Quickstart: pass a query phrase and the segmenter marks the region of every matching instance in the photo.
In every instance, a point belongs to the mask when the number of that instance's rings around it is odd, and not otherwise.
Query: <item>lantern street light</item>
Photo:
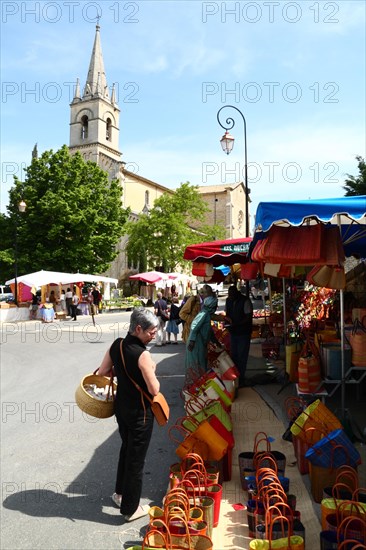
[[[245,237],[249,237],[249,195],[247,171],[247,149],[246,126],[246,121],[242,112],[236,107],[232,105],[226,105],[219,109],[217,116],[218,124],[226,131],[220,141],[223,150],[228,156],[233,149],[235,138],[228,132],[234,127],[235,123],[234,119],[231,117],[226,118],[226,125],[220,121],[220,114],[222,110],[228,108],[236,110],[241,116],[243,120],[244,134],[244,157],[245,201]]]
[[[15,234],[15,241],[14,245],[15,259],[14,269],[15,271],[14,286],[15,284],[14,291],[14,301],[16,306],[18,306],[18,289],[17,285],[18,267],[18,216],[16,213]],[[20,200],[22,201],[18,204],[18,209],[19,213],[24,213],[26,209],[27,206],[24,200]]]

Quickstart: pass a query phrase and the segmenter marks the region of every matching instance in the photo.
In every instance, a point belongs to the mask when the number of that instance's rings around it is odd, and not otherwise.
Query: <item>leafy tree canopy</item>
[[[179,265],[184,265],[183,256],[184,250],[187,245],[224,236],[224,229],[220,226],[208,226],[203,223],[209,210],[207,205],[201,197],[196,187],[187,182],[181,184],[174,194],[165,193],[155,201],[154,205],[148,214],[142,214],[137,222],[129,221],[126,227],[126,231],[129,235],[127,250],[130,260],[139,265],[140,271],[159,268],[167,272],[175,272]]]
[[[354,175],[347,174],[347,178],[343,187],[344,190],[346,190],[345,196],[366,195],[366,164],[364,158],[360,156],[356,156],[356,159],[358,162],[359,175],[355,177]]]
[[[13,186],[9,192],[8,216],[4,219],[0,219],[0,227],[4,227],[5,240],[0,244],[1,253],[0,258],[2,271],[11,277],[14,271],[6,263],[10,256],[14,257],[13,246],[15,230],[17,226],[18,248],[18,273],[23,274],[41,269],[71,272],[103,273],[116,255],[116,245],[123,232],[129,212],[121,207],[121,188],[117,180],[109,181],[108,176],[96,163],[84,160],[79,152],[71,156],[66,145],[57,151],[46,151],[38,158],[33,158],[30,166],[25,171],[26,175],[24,183],[15,177]],[[18,204],[23,199],[27,205],[25,213],[19,213]]]

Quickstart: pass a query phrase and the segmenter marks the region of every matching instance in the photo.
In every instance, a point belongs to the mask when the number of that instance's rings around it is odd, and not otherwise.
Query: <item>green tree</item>
[[[180,265],[184,264],[183,257],[184,250],[187,245],[215,238],[221,238],[224,234],[224,229],[220,226],[208,226],[203,223],[209,209],[197,190],[197,187],[187,182],[181,184],[174,194],[165,193],[155,201],[154,206],[148,214],[142,214],[136,222],[128,222],[126,230],[129,236],[127,247],[128,256],[136,265],[140,258],[144,258],[144,264],[147,269],[159,268],[167,272],[174,272]]]
[[[46,151],[38,158],[33,158],[30,166],[25,170],[26,174],[24,183],[14,177],[14,184],[9,193],[8,217],[6,221],[7,235],[14,234],[17,226],[18,244],[18,272],[21,274],[42,269],[70,272],[78,271],[83,272],[100,273],[105,271],[116,256],[116,245],[123,232],[129,211],[121,207],[121,188],[117,180],[109,181],[108,176],[96,163],[84,160],[79,153],[71,155],[66,145],[57,151]],[[5,260],[9,252],[9,241],[0,244]],[[27,207],[24,213],[18,213],[18,205],[21,200],[26,201]]]
[[[356,159],[358,162],[359,175],[356,177],[347,173],[347,178],[343,187],[344,190],[346,190],[345,196],[366,195],[366,164],[364,158],[360,156],[356,156]]]

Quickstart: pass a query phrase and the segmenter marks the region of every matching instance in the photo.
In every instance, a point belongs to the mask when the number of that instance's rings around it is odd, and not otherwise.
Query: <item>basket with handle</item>
[[[344,500],[339,503],[334,513],[330,514],[326,517],[326,530],[337,531],[344,520],[352,518],[356,521],[349,534],[353,537],[361,541],[366,528],[366,505],[352,500],[348,501]]]
[[[311,491],[315,502],[320,503],[322,499],[324,488],[334,484],[336,480],[338,472],[338,469],[333,466],[334,458],[337,454],[341,453],[344,457],[347,463],[349,463],[349,455],[347,449],[339,444],[331,448],[330,467],[325,467],[317,466],[310,463],[310,469]]]
[[[312,436],[312,445],[325,434],[337,429],[342,428],[342,424],[334,414],[318,399],[310,404],[297,418],[291,426],[291,430],[292,434],[302,439],[306,442],[307,438],[306,430],[312,427],[317,429],[319,433],[316,440]]]
[[[113,416],[114,412],[114,395],[118,385],[113,380],[113,372],[110,378],[95,374],[98,370],[97,368],[92,375],[90,374],[83,377],[75,392],[75,399],[76,403],[81,410],[91,416],[98,418],[107,418]],[[109,388],[105,400],[99,399],[87,392],[87,386],[94,385],[100,388]]]

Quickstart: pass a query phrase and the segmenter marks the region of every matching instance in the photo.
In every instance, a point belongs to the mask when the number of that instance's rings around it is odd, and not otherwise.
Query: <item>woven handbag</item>
[[[361,463],[361,457],[359,452],[350,440],[343,429],[338,429],[331,432],[313,445],[306,453],[305,457],[314,465],[326,468],[330,466],[332,461],[333,468],[338,468],[344,464],[344,454],[340,453],[332,456],[332,449],[336,446],[342,446],[347,454],[348,465],[354,468]]]
[[[336,429],[342,428],[342,424],[336,416],[318,399],[312,403],[300,414],[291,427],[291,432],[296,436],[304,440],[305,442],[308,441],[308,435],[306,431],[309,428],[314,428],[318,431],[312,436],[311,443],[313,444],[322,437],[324,433],[326,434]]]
[[[291,532],[289,519],[281,514],[272,519],[270,527],[269,526],[268,540],[255,539],[250,542],[249,547],[252,550],[268,550],[272,549],[281,550],[304,550],[305,546],[303,537],[289,534]],[[273,526],[276,521],[280,521],[282,526],[282,537],[278,539],[274,539],[273,534]],[[287,529],[288,536],[284,536]],[[288,528],[284,528],[286,524]]]
[[[186,410],[188,415],[192,416],[199,422],[208,419],[213,415],[223,424],[228,431],[232,431],[233,426],[230,414],[225,410],[219,401],[215,400],[212,400],[205,403],[203,403],[203,407],[198,411],[191,407],[192,401],[186,402]],[[185,423],[184,425],[189,429],[189,425],[188,427]]]
[[[331,514],[335,512],[340,503],[344,500],[357,500],[352,498],[353,493],[348,485],[343,483],[336,483],[332,487],[332,498],[323,498],[321,502],[321,519],[322,529],[326,531],[327,525],[327,517]]]
[[[257,432],[254,439],[254,444],[253,451],[245,451],[240,453],[238,457],[239,467],[240,480],[241,484],[243,490],[247,490],[247,482],[246,477],[249,475],[254,474],[255,470],[254,463],[254,458],[258,450],[260,444],[265,444],[268,453],[271,449],[270,442],[268,441],[268,437],[266,433],[262,432]]]
[[[194,484],[191,479],[185,478],[180,482],[179,487],[184,489],[189,498],[190,502],[195,506],[201,509],[203,515],[203,519],[207,524],[207,535],[211,537],[214,524],[214,517],[215,505],[214,498],[210,496],[206,496],[197,492]]]
[[[185,473],[182,482],[184,482],[187,480],[191,482],[192,486],[187,490],[190,496],[192,490],[194,495],[201,496],[210,497],[214,500],[214,505],[213,526],[216,527],[219,522],[220,509],[222,497],[222,485],[218,483],[211,483],[203,473],[198,470],[191,469]]]
[[[114,395],[117,389],[117,385],[113,380],[113,372],[110,378],[104,376],[96,375],[97,369],[91,374],[84,376],[76,390],[75,395],[75,399],[76,403],[81,410],[91,416],[98,418],[107,418],[114,415]],[[88,393],[88,386],[94,385],[100,388],[107,389],[107,394],[106,399],[102,400]]]
[[[334,462],[337,456],[341,455],[344,463],[345,458],[347,463],[349,462],[349,457],[347,449],[339,444],[331,448],[330,463],[328,467],[317,466],[310,463],[309,469],[311,484],[311,491],[315,502],[320,503],[323,497],[323,492],[325,487],[332,485],[336,482],[338,471],[333,465]]]
[[[228,443],[224,438],[220,436],[207,420],[204,420],[193,433],[190,432],[181,426],[176,425],[169,429],[169,434],[170,438],[177,443],[176,453],[181,459],[185,458],[188,453],[195,452],[201,456],[205,460],[220,460],[227,451]],[[172,429],[175,428],[185,435],[184,440],[180,442],[172,437]]]
[[[321,360],[319,351],[313,342],[312,343],[308,337],[301,351],[298,363],[298,386],[300,392],[311,393],[317,390],[320,385],[322,380],[321,375]]]
[[[199,535],[190,534],[187,522],[179,516],[172,516],[167,523],[163,526],[168,545],[168,548],[178,550],[213,550],[213,544],[211,538],[206,535],[197,534]],[[173,534],[170,529],[170,524],[175,520],[184,523],[184,533],[180,534]],[[161,528],[162,524],[161,520],[159,520],[159,527]],[[154,530],[154,521],[151,526]],[[165,548],[163,545],[161,548]]]

